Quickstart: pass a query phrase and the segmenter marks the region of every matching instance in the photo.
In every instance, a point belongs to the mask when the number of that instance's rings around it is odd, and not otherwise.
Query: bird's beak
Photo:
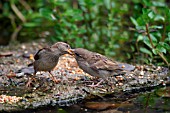
[[[70,55],[74,55],[73,49],[68,49],[67,51]]]

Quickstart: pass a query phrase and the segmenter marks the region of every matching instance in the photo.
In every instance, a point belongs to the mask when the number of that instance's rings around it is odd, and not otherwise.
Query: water
[[[81,102],[80,104],[77,104],[67,107],[50,106],[42,108],[39,108],[35,110],[27,110],[22,113],[170,113],[170,86],[167,87],[160,88],[153,90],[155,91],[147,92],[135,93],[129,92],[131,93],[123,93],[118,96],[116,95],[108,95],[108,97],[104,97],[104,99],[101,99],[101,98],[88,101]]]

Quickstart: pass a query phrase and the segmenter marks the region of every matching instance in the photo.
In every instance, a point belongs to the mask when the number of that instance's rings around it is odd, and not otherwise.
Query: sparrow
[[[71,49],[70,45],[67,44],[63,42],[58,42],[56,43],[50,47],[39,49],[41,50],[38,50],[34,56],[34,60],[36,60],[32,63],[34,68],[34,73],[31,79],[30,78],[26,85],[28,87],[32,81],[33,77],[35,76],[38,71],[47,71],[49,72],[51,76],[53,81],[57,83],[58,83],[58,79],[57,81],[51,72],[54,69],[58,62],[60,56],[64,55],[65,54],[73,54],[71,50]]]
[[[107,77],[115,75],[118,73],[121,73],[123,71],[129,71],[134,70],[135,67],[131,65],[117,62],[115,61],[113,61],[105,56],[98,53],[94,52],[81,48],[75,48],[77,49],[72,49],[72,52],[74,52],[74,56],[80,68],[85,72],[91,75],[92,76],[102,78],[103,78],[105,81]],[[92,87],[95,86],[94,87],[99,85],[103,80],[101,81],[97,84],[95,85],[91,85]]]

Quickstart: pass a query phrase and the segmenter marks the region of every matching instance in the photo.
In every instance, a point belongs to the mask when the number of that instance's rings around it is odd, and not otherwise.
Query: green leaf
[[[132,22],[135,26],[139,26],[137,21],[132,17],[130,17],[130,18]]]
[[[158,41],[157,42],[157,38],[152,34],[150,34],[151,39],[154,46],[156,46]]]
[[[144,42],[148,47],[152,48],[151,44],[148,38],[146,37],[144,38]]]
[[[168,50],[170,50],[170,45],[165,42],[159,42],[159,44],[163,47]]]
[[[138,42],[142,40],[143,40],[143,36],[141,35],[140,34],[137,38],[137,42]]]
[[[78,9],[70,9],[66,11],[63,15],[67,16],[66,17],[71,19],[73,21],[80,21],[84,19],[84,17],[82,15],[82,11]],[[71,17],[72,18],[70,18],[70,17]]]
[[[132,52],[136,51],[135,50],[134,46],[130,46]]]
[[[42,18],[42,15],[39,13],[34,13],[36,12],[32,13],[31,13],[26,16],[27,19],[31,20],[39,18]]]
[[[164,23],[165,19],[164,17],[160,15],[156,15],[154,19],[154,21],[163,21]]]
[[[45,8],[40,8],[39,12],[40,12],[41,15],[45,18],[51,20],[55,20],[53,18],[51,9]]]
[[[137,22],[139,26],[145,26],[146,24],[146,23],[141,15],[138,19],[137,17]]]
[[[111,2],[110,0],[104,0],[104,3],[107,9],[109,10],[111,8],[111,4],[110,6]]]
[[[170,9],[168,8],[165,9],[166,13],[165,11],[167,17],[168,18],[166,18],[169,23],[170,21]]]
[[[153,48],[149,39],[149,38],[145,36],[144,41],[144,42],[148,47]],[[154,46],[158,45],[157,44],[157,40],[155,36],[151,34],[150,35],[151,39]]]
[[[157,29],[162,29],[164,27],[162,25],[158,26],[157,25],[153,25],[151,26],[150,27],[150,28]]]
[[[166,50],[163,46],[162,47],[159,43],[156,48],[159,52],[162,52],[166,54]]]
[[[152,6],[152,2],[149,0],[143,0],[143,3],[147,6]]]
[[[40,23],[32,22],[27,22],[22,25],[25,27],[36,27],[42,25]]]
[[[144,8],[142,9],[143,15],[142,13],[142,18],[145,23],[149,23],[150,21],[149,13],[153,12],[149,9]]]
[[[152,51],[156,56],[158,53],[156,49],[152,49]]]
[[[170,32],[168,32],[168,36],[165,40],[165,42],[169,42],[170,44]]]
[[[138,26],[135,28],[139,31],[144,30],[145,32],[145,25],[143,26]]]
[[[152,56],[152,52],[149,50],[145,48],[141,47],[140,50],[140,51],[149,55],[150,55],[151,58]]]
[[[148,16],[151,20],[152,19],[155,17],[155,13],[152,11],[151,10],[148,14]]]
[[[154,6],[161,7],[166,7],[166,2],[154,1],[152,1],[152,3]]]
[[[131,58],[131,54],[127,53],[126,54],[127,58],[130,59]]]

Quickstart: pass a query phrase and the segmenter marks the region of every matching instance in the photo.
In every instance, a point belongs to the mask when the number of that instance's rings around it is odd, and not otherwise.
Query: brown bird
[[[54,82],[58,82],[55,78],[51,72],[54,69],[58,62],[60,56],[64,55],[65,54],[74,54],[71,51],[71,47],[67,44],[63,42],[58,42],[56,43],[50,47],[48,48],[43,48],[38,51],[34,56],[35,61],[33,63],[34,69],[34,73],[31,79],[30,78],[26,85],[26,86],[30,86],[30,82],[31,83],[34,76],[36,75],[37,71],[48,71],[52,77],[52,79]]]
[[[72,49],[73,53],[74,51],[75,58],[80,68],[85,72],[95,77],[103,78],[105,81],[107,77],[114,75],[117,73],[119,73],[125,70],[125,71],[129,71],[134,70],[134,66],[128,64],[120,63],[113,61],[110,59],[98,53],[93,52],[82,48],[75,48],[77,49]],[[92,87],[97,86],[104,80],[100,81],[98,84],[94,85],[91,85]]]

